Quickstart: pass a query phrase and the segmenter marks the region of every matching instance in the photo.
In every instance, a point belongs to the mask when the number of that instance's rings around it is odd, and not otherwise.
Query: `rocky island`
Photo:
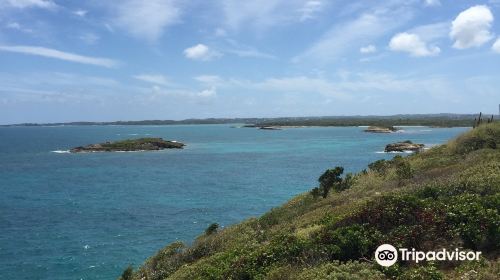
[[[134,151],[151,151],[167,149],[181,149],[186,145],[176,141],[168,141],[161,138],[140,138],[138,139],[130,139],[112,142],[107,142],[103,143],[77,147],[70,149],[70,153],[91,152],[111,152]]]
[[[376,133],[392,133],[398,131],[398,129],[392,126],[369,126],[368,128],[364,130],[365,132]]]
[[[394,143],[386,145],[385,150],[385,152],[404,152],[406,151],[417,152],[421,151],[424,147],[424,144],[422,144],[412,143],[411,141],[407,140],[408,141]]]

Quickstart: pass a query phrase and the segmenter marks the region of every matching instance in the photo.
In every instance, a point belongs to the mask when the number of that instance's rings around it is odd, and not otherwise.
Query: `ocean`
[[[405,127],[403,132],[388,134],[365,134],[362,127],[315,127],[278,130],[261,130],[250,128],[235,128],[231,125],[174,125],[170,126],[69,126],[47,127],[0,127],[0,279],[116,279],[130,263],[136,267],[168,243],[179,240],[189,243],[210,224],[216,222],[223,226],[228,226],[253,216],[257,216],[316,186],[318,178],[324,170],[338,165],[344,167],[346,172],[356,172],[366,168],[367,164],[378,159],[389,159],[395,155],[382,153],[386,144],[403,140],[432,145],[444,143],[469,128]],[[186,149],[143,152],[69,154],[65,152],[72,147],[101,142],[140,137],[161,137],[186,143]]]

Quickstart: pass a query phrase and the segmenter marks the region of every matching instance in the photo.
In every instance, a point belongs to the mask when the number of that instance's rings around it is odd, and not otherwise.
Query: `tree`
[[[326,198],[331,188],[333,188],[338,191],[342,190],[341,189],[342,178],[340,177],[342,174],[345,168],[337,166],[336,168],[326,170],[319,178],[318,180],[320,184],[319,189],[323,198]]]

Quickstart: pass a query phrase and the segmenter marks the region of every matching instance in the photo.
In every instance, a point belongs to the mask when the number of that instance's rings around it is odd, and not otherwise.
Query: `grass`
[[[302,194],[258,218],[253,218],[210,234],[201,234],[189,248],[179,243],[174,243],[159,251],[134,272],[132,279],[375,279],[496,279],[500,270],[498,257],[500,250],[500,162],[500,122],[483,125],[462,135],[446,144],[405,158],[398,158],[374,165],[372,169],[356,174],[350,188],[339,192],[332,192],[325,198],[315,198],[309,193]],[[394,245],[426,250],[458,247],[471,250],[481,250],[483,257],[480,263],[462,262],[423,263],[417,266],[402,262],[385,269],[375,264],[373,254],[377,246],[386,242]],[[397,170],[404,166],[404,176]]]

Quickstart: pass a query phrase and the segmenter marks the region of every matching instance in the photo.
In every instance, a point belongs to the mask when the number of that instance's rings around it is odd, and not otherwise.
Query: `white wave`
[[[69,153],[71,152],[68,150],[54,150],[56,151],[52,151],[50,152],[62,154]]]
[[[415,152],[412,151],[402,151],[404,152],[394,151],[389,152],[381,151],[377,151],[374,153],[381,154],[398,154],[405,153],[410,154]]]

